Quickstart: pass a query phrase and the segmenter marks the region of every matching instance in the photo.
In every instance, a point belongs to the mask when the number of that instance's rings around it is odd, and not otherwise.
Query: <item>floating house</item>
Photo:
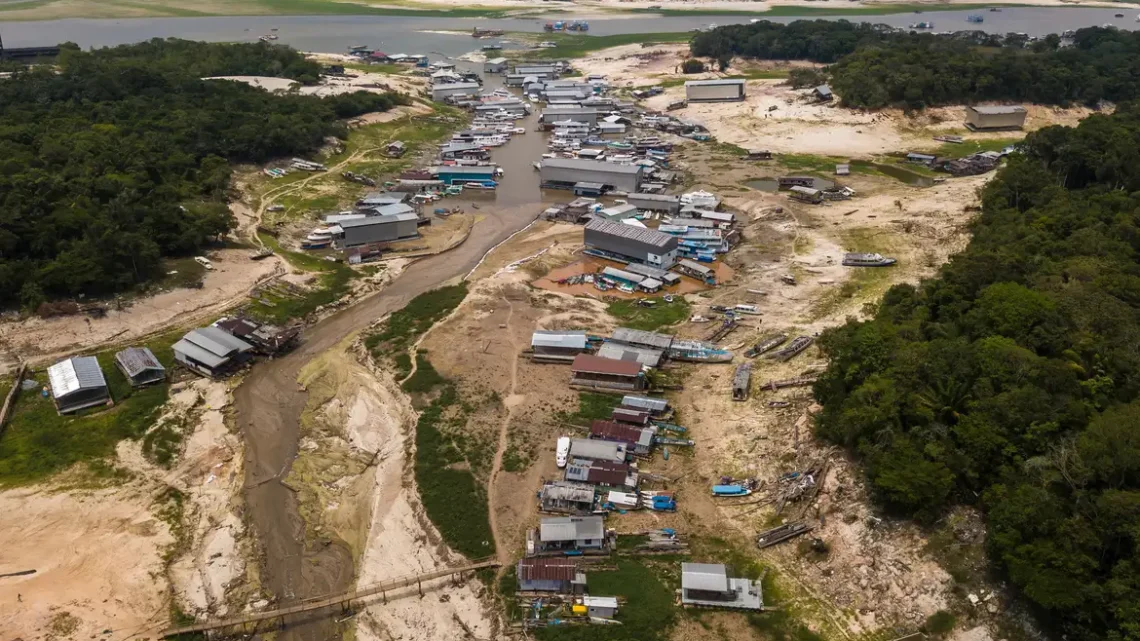
[[[579,330],[536,330],[532,335],[531,345],[533,352],[533,359],[537,361],[557,361],[568,362],[589,349],[588,337],[585,331]]]
[[[114,358],[116,365],[128,380],[133,387],[140,387],[161,382],[166,379],[166,370],[149,348],[143,347],[130,347],[115,354]]]
[[[505,72],[508,67],[508,60],[504,56],[485,60],[483,71],[488,74],[499,74]]]
[[[493,166],[448,165],[435,167],[429,169],[435,178],[446,185],[450,185],[470,183],[493,183],[497,167]]]
[[[644,264],[664,270],[669,269],[677,260],[679,242],[676,237],[654,230],[601,220],[593,220],[586,225],[584,232],[584,242],[587,252],[604,257],[613,257],[623,262]]]
[[[639,473],[628,464],[594,460],[578,459],[574,462],[567,465],[565,476],[566,481],[596,485],[617,489],[632,490],[637,488],[639,481]]]
[[[573,386],[590,389],[602,389],[632,391],[642,390],[647,386],[640,363],[609,359],[587,354],[579,354],[574,360],[571,366],[572,377],[570,383]]]
[[[682,605],[721,608],[756,610],[763,610],[762,592],[760,582],[742,578],[728,578],[726,567],[722,564],[690,563],[685,561],[682,565],[681,589]]]
[[[230,373],[249,359],[254,346],[233,336],[219,328],[211,326],[192,330],[173,346],[175,360],[193,371],[208,377],[216,377]]]
[[[580,554],[590,552],[599,553],[609,551],[612,537],[607,536],[602,516],[590,516],[568,516],[546,517],[541,520],[539,528],[528,531],[526,546],[528,556],[558,554]]]
[[[545,512],[551,512],[569,514],[588,515],[594,510],[595,488],[588,482],[574,482],[569,478],[567,481],[556,481],[545,484],[540,492],[540,509]]]
[[[587,580],[584,572],[579,571],[577,561],[571,558],[547,557],[521,558],[516,567],[519,592],[545,592],[571,594],[585,592]]]
[[[658,367],[663,359],[665,354],[662,350],[622,344],[613,342],[605,342],[599,349],[596,355],[602,358],[624,361],[635,362],[644,367]]]
[[[637,409],[649,412],[653,416],[662,416],[669,413],[669,406],[666,399],[632,395],[625,395],[621,401],[621,407]]]
[[[690,102],[741,101],[745,99],[745,81],[741,79],[717,79],[713,80],[685,81],[686,99]]]
[[[96,357],[90,356],[69,358],[51,365],[47,371],[52,398],[60,414],[68,414],[84,409],[110,403],[111,399],[109,389]]]
[[[619,464],[625,464],[627,455],[627,447],[624,443],[586,439],[572,439],[570,449],[570,460],[578,464],[578,461],[600,461],[604,463]]]
[[[397,214],[373,216],[352,220],[346,220],[330,227],[333,243],[339,249],[347,249],[376,243],[400,241],[418,237],[418,215],[406,212]]]
[[[543,187],[571,189],[576,184],[585,182],[598,183],[609,189],[631,192],[637,192],[644,177],[645,168],[637,165],[623,165],[610,162],[577,158],[551,158],[540,161],[540,175]]]
[[[647,427],[638,427],[613,421],[596,420],[591,423],[590,438],[595,439],[626,444],[626,451],[638,455],[648,455],[652,447],[656,429]]]
[[[680,259],[677,264],[677,270],[686,275],[697,279],[708,284],[716,284],[716,275],[714,269],[710,267],[688,259]]]

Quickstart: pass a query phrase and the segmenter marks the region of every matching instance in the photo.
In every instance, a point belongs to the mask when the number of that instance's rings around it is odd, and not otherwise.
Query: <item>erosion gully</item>
[[[505,173],[496,192],[465,197],[447,206],[461,205],[468,214],[480,217],[467,240],[453,250],[416,261],[380,292],[317,323],[304,333],[302,346],[285,357],[258,363],[235,391],[236,418],[245,438],[245,501],[249,522],[258,541],[262,563],[261,586],[276,595],[279,607],[310,598],[351,590],[355,579],[354,561],[351,550],[340,540],[305,541],[305,524],[300,514],[297,496],[283,483],[298,452],[301,414],[308,398],[297,382],[298,372],[308,362],[335,345],[346,336],[405,306],[412,298],[471,271],[489,250],[532,222],[542,208],[542,196],[531,163],[539,159],[544,149],[544,136],[533,130],[537,122],[537,111],[519,124],[528,130],[491,154]],[[289,621],[277,638],[287,641],[322,641],[340,637],[338,626],[327,613],[311,613]],[[498,83],[488,78],[486,90]]]

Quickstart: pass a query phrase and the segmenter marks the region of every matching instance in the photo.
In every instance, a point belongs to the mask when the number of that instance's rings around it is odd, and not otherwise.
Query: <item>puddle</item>
[[[875,163],[874,168],[884,174],[899,180],[909,185],[921,187],[928,187],[934,184],[933,178],[919,174],[900,166],[888,164],[879,164]]]
[[[777,179],[771,178],[763,178],[748,181],[744,183],[745,186],[756,190],[768,192],[778,192],[778,183]]]

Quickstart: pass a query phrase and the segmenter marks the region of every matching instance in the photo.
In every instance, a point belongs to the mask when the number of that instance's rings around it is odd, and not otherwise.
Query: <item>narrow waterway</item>
[[[301,415],[308,397],[298,386],[297,377],[301,367],[351,334],[365,328],[379,318],[404,306],[412,298],[469,272],[487,251],[533,221],[542,208],[538,179],[530,165],[544,150],[543,134],[533,131],[538,116],[534,114],[517,123],[529,130],[491,154],[505,170],[496,193],[453,199],[478,219],[467,241],[452,251],[416,261],[382,291],[319,322],[304,333],[302,346],[287,356],[256,365],[235,392],[236,417],[245,437],[246,503],[250,524],[261,546],[263,586],[277,596],[278,607],[304,599],[352,589],[355,574],[351,552],[342,542],[333,540],[305,543],[305,529],[295,493],[283,483],[298,452]],[[308,615],[303,620],[293,621],[277,638],[317,641],[340,637],[332,617]],[[498,79],[489,80],[487,89],[493,89]]]

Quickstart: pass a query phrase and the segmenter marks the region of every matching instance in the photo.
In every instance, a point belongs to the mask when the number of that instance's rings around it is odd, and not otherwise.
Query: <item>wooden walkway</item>
[[[447,568],[425,573],[404,576],[353,591],[330,596],[304,600],[289,607],[222,619],[216,619],[190,625],[168,628],[161,634],[164,638],[188,633],[204,632],[265,621],[335,606],[346,606],[354,601],[365,599],[377,595],[383,595],[388,591],[411,586],[421,586],[423,582],[480,569],[500,566],[500,562],[496,560],[487,560],[456,568]]]

